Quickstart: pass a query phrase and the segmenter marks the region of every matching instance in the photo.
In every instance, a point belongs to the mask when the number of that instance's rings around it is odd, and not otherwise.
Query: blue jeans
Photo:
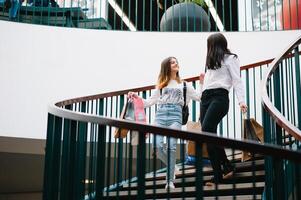
[[[17,13],[20,7],[20,1],[18,0],[11,0],[11,8],[9,10],[9,18],[11,19],[15,19],[17,15]]]
[[[164,136],[159,135],[155,135],[154,140],[154,147],[157,151],[157,155],[160,160],[167,165],[167,172],[166,181],[169,182],[173,182],[174,180],[174,173],[176,161],[176,148],[177,140],[176,138],[168,137],[167,140],[167,148],[164,148],[163,141]],[[158,109],[156,113],[155,120],[155,125],[163,127],[166,127],[180,130],[182,125],[182,107],[181,105],[171,104],[164,104],[158,106]]]

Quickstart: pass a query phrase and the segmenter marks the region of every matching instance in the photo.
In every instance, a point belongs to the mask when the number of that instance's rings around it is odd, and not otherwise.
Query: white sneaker
[[[175,186],[173,182],[168,182],[165,187],[165,188],[167,191],[169,187],[169,190],[171,190],[175,189]]]
[[[180,173],[180,169],[176,164],[175,166],[175,171],[174,169],[175,174],[179,174]]]

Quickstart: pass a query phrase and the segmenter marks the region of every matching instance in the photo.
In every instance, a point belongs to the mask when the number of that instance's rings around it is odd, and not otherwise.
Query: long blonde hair
[[[174,59],[178,60],[174,57],[167,57],[169,58],[165,58],[161,63],[161,68],[160,73],[158,77],[157,87],[158,89],[162,89],[162,88],[166,87],[171,79],[171,63],[170,63],[172,59]],[[179,83],[181,83],[181,79],[179,75],[179,72],[177,72],[176,77],[176,81]]]

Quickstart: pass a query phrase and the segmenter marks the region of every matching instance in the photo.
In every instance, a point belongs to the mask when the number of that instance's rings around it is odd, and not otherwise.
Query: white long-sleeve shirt
[[[144,107],[149,107],[155,104],[173,104],[184,105],[183,88],[184,84],[183,83],[179,83],[175,80],[170,80],[167,86],[162,89],[162,93],[160,95],[160,89],[155,89],[154,93],[147,99],[144,99]],[[202,91],[198,92],[188,83],[186,83],[186,88],[187,86],[186,93],[186,104],[188,104],[191,99],[198,101],[200,101],[201,97],[201,92]]]
[[[229,92],[232,86],[234,87],[234,91],[238,100],[238,103],[245,103],[245,91],[244,86],[240,77],[240,64],[238,58],[233,55],[226,55],[221,63],[221,68],[219,68],[215,70],[207,69],[203,85],[203,92],[207,89],[211,89],[222,88],[228,90]]]

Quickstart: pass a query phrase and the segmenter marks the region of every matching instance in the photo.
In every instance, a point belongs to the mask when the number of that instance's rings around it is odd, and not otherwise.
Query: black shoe
[[[229,162],[228,162],[224,164],[223,167],[223,174],[222,178],[224,179],[228,179],[233,177],[235,170],[234,166]]]
[[[218,178],[216,178],[213,176],[210,180],[206,181],[205,180],[205,185],[208,186],[214,186],[216,184],[223,183],[223,181],[222,177]]]
[[[210,186],[211,187],[218,183],[214,177],[213,176],[210,180],[206,181],[205,182],[205,186]]]

